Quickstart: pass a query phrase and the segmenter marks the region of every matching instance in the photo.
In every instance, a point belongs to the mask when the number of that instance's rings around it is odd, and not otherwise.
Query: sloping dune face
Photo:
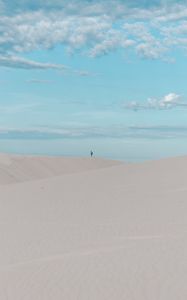
[[[0,154],[0,184],[6,184],[26,181],[30,180],[34,180],[56,176],[64,174],[77,173],[84,171],[97,169],[102,168],[109,167],[113,165],[121,164],[120,162],[107,160],[98,159],[82,158],[75,158],[53,157],[25,156],[15,155]]]
[[[167,300],[186,299],[187,293],[187,182],[187,157],[137,164],[127,164],[95,160],[90,161],[94,166],[85,169],[78,164],[91,164],[86,160],[73,160],[73,165],[77,164],[77,169],[68,169],[69,158],[66,167],[68,171],[61,175],[35,180],[37,179],[11,184],[1,184],[0,192],[0,300],[60,300],[64,299],[73,300],[109,300],[124,299],[143,300],[147,299],[156,300]],[[1,164],[3,171],[10,170],[10,162],[7,157]]]

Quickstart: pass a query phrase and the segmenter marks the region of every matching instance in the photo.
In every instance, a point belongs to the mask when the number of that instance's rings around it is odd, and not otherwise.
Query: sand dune
[[[20,157],[4,155],[0,160],[0,281],[0,300],[60,300],[64,299],[71,300],[111,300],[122,299],[143,300],[147,299],[156,300],[163,300],[186,299],[187,293],[186,281],[187,277],[187,167],[187,158],[183,157],[143,163],[139,164],[129,164],[99,159],[87,159]]]
[[[121,164],[121,162],[106,160],[99,159],[81,158],[74,158],[54,157],[50,157],[28,156],[0,154],[0,184],[6,184],[38,179],[45,178],[62,175],[63,174],[75,173],[95,169],[109,167],[113,165]]]

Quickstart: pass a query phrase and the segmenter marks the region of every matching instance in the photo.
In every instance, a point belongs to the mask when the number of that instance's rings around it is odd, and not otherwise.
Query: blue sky
[[[22,138],[58,138],[76,140],[78,144],[81,139],[87,140],[82,144],[88,144],[88,149],[93,143],[99,150],[104,138],[110,140],[112,147],[125,140],[131,141],[134,148],[136,142],[142,144],[142,154],[145,148],[144,141],[152,142],[152,149],[149,153],[150,158],[155,144],[159,139],[159,147],[171,148],[171,140],[181,139],[176,153],[183,153],[185,149],[184,141],[187,137],[187,1],[160,1],[100,0],[96,1],[76,0],[41,0],[37,1],[21,0],[6,1],[0,0],[0,9],[0,135],[1,139]],[[111,157],[123,157],[119,153],[111,151]],[[106,154],[107,147],[100,149],[100,154]],[[66,154],[71,146],[66,146]],[[168,144],[164,144],[166,139]]]

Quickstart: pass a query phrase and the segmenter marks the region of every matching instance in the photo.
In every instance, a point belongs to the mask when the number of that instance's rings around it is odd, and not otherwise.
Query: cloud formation
[[[9,65],[9,67],[21,67],[5,59],[15,57],[34,51],[45,49],[52,49],[59,44],[65,46],[68,51],[72,52],[78,50],[92,57],[95,57],[107,54],[118,49],[130,49],[132,53],[147,59],[167,59],[174,49],[187,49],[187,24],[186,20],[187,14],[187,6],[186,1],[169,1],[157,0],[153,1],[107,0],[94,1],[84,0],[24,0],[17,0],[11,1],[0,0],[0,50],[1,56],[5,58],[0,60],[0,65]],[[58,65],[48,64],[53,69],[58,68]],[[35,67],[41,67],[36,63]]]
[[[4,67],[12,68],[29,69],[52,69],[61,70],[66,69],[66,67],[62,65],[53,64],[37,62],[35,61],[26,59],[21,57],[15,56],[6,56],[0,55],[0,65]]]
[[[178,107],[186,107],[187,109],[187,102],[183,101],[182,96],[174,93],[169,93],[160,99],[154,98],[150,98],[145,102],[141,103],[143,102],[132,101],[123,105],[123,108],[132,110],[136,111],[143,110],[161,110],[170,109]]]
[[[130,138],[135,139],[139,138],[154,139],[160,139],[182,137],[187,137],[187,127],[183,126],[132,126],[126,127],[122,126],[102,127],[87,126],[83,127],[78,126],[74,127],[60,127],[50,128],[43,126],[45,127],[32,128],[23,130],[18,128],[0,128],[0,139],[31,139],[29,140],[43,139],[50,140],[48,139],[77,138],[84,139],[92,137],[93,138]]]

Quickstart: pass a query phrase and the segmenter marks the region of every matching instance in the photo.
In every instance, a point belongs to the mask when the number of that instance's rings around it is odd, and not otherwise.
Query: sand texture
[[[69,158],[31,157],[1,154],[0,159],[0,300],[177,300],[187,300],[187,158],[183,157],[143,163],[131,164],[92,158]]]

